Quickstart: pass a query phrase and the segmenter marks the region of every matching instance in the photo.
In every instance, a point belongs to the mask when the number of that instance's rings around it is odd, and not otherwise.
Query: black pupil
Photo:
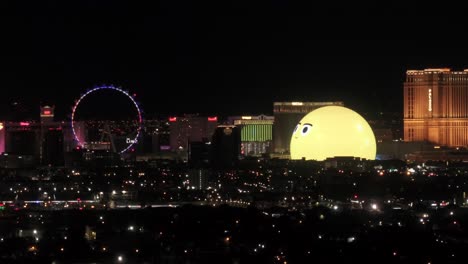
[[[302,133],[306,133],[308,130],[308,126],[305,126],[302,131]]]

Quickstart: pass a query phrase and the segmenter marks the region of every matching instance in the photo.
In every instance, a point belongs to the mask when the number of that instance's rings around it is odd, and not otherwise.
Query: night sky
[[[87,89],[99,84],[114,84],[136,94],[147,117],[187,113],[198,113],[211,115],[260,114],[271,114],[273,101],[301,100],[305,101],[340,100],[359,112],[402,111],[402,86],[406,70],[436,67],[447,67],[457,70],[468,68],[468,51],[466,19],[467,10],[459,7],[438,5],[431,9],[412,6],[400,6],[388,4],[381,6],[348,5],[324,6],[299,4],[281,0],[265,1],[151,1],[81,0],[77,1],[1,1],[0,6],[0,83],[3,94],[0,99],[0,117],[7,119],[37,117],[39,103],[56,105],[59,118],[66,118],[75,99]]]

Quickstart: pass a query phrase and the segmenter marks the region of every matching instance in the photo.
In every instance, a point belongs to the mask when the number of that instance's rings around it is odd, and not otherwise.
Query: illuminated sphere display
[[[349,156],[375,160],[376,154],[376,142],[374,134],[371,128],[365,119],[357,113],[350,109],[339,106],[325,106],[315,110],[303,117],[293,132],[290,145],[291,159],[302,159],[303,157],[307,160],[324,160],[328,158],[342,156]]]

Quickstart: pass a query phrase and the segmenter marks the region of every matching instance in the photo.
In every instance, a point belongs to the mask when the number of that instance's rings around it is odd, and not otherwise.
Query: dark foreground
[[[361,210],[336,211],[325,206],[299,212],[290,212],[282,208],[263,210],[252,208],[236,208],[225,206],[207,207],[183,206],[176,208],[97,210],[75,210],[43,211],[25,210],[0,212],[0,263],[465,263],[468,259],[468,235],[465,228],[468,223],[468,210],[463,208],[452,210],[448,208],[429,211],[415,210],[389,210],[384,213]]]

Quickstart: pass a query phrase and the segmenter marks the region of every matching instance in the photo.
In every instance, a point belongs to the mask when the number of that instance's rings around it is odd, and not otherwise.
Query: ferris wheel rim
[[[138,125],[137,132],[135,136],[131,141],[127,147],[120,151],[117,152],[121,154],[127,151],[136,144],[138,138],[141,132],[142,122],[143,122],[142,117],[142,112],[138,104],[132,96],[127,92],[118,87],[111,85],[106,85],[102,86],[98,86],[94,88],[89,90],[85,93],[81,95],[74,105],[72,109],[71,118],[71,127],[74,139],[81,148],[85,145],[86,141],[80,140],[76,132],[75,127],[75,116],[76,110],[84,98],[93,93],[100,90],[106,90],[104,89],[114,90],[126,96],[130,99],[133,104],[134,105],[138,115]]]

